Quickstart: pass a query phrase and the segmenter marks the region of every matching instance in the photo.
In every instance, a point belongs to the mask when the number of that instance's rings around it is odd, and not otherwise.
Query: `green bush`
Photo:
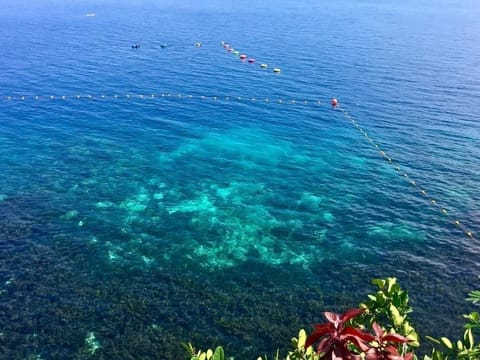
[[[395,277],[386,279],[374,279],[371,283],[377,287],[376,292],[368,295],[368,300],[360,304],[358,309],[351,309],[342,314],[325,313],[328,323],[315,325],[316,329],[309,337],[304,329],[300,329],[297,337],[291,339],[291,348],[284,360],[317,360],[330,358],[345,359],[399,360],[418,359],[414,352],[419,345],[419,337],[411,323],[409,316],[412,310],[408,303],[409,299],[408,292],[400,287]],[[480,330],[480,316],[477,311],[464,316],[465,321],[463,339],[453,342],[444,336],[438,339],[427,336],[426,338],[439,348],[434,347],[429,355],[424,356],[423,360],[480,360],[480,343],[475,343],[474,334]],[[220,345],[214,351],[210,349],[206,351],[195,350],[191,343],[182,344],[191,360],[225,360],[224,349]],[[476,305],[480,303],[480,291],[472,291],[466,300]],[[319,340],[321,344],[315,350],[311,344]],[[280,360],[278,351],[271,359]],[[259,356],[256,360],[269,360],[265,357]]]

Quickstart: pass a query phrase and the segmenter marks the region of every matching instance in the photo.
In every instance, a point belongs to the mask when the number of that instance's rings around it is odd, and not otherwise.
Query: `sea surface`
[[[0,359],[183,359],[182,341],[204,348],[223,344],[228,354],[242,360],[286,350],[299,329],[324,321],[323,311],[341,312],[364,301],[375,289],[369,282],[376,277],[395,277],[409,291],[413,321],[428,352],[430,345],[424,335],[462,337],[462,315],[476,309],[465,301],[468,292],[480,288],[480,7],[477,1],[423,0],[262,1],[25,1],[2,2],[0,13]],[[242,61],[225,44],[256,62]],[[330,99],[337,98],[340,106],[332,110]]]

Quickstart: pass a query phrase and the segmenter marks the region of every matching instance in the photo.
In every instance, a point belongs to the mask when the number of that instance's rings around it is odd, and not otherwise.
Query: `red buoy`
[[[336,98],[333,98],[331,101],[331,103],[332,107],[336,107],[338,104],[338,102]]]

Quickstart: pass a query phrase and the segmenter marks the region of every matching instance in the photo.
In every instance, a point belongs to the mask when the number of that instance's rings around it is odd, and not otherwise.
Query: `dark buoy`
[[[338,100],[335,98],[334,97],[331,101],[332,108],[333,107],[339,106],[338,105]]]

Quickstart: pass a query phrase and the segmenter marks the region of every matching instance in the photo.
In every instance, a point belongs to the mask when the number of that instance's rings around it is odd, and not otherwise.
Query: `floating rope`
[[[120,94],[108,95],[104,94],[100,95],[85,94],[69,95],[54,95],[6,96],[0,97],[0,101],[27,101],[32,100],[36,101],[53,100],[78,100],[83,99],[96,100],[119,99],[146,99],[169,98],[205,100],[257,102],[288,104],[315,105],[320,105],[323,103],[319,100],[270,98],[262,97],[251,97],[229,96],[217,96],[195,95],[176,93],[160,93],[158,94]]]
[[[415,180],[410,177],[406,172],[402,170],[386,152],[382,150],[378,144],[372,140],[372,139],[368,134],[350,115],[347,111],[340,107],[337,108],[342,112],[346,119],[350,121],[353,125],[364,137],[378,152],[382,158],[388,162],[394,169],[401,176],[423,196],[430,204],[434,206],[444,215],[456,226],[467,235],[470,239],[475,239],[474,234],[462,223],[457,219],[450,214],[447,209],[439,204],[438,201],[428,194],[427,191],[420,187]]]

